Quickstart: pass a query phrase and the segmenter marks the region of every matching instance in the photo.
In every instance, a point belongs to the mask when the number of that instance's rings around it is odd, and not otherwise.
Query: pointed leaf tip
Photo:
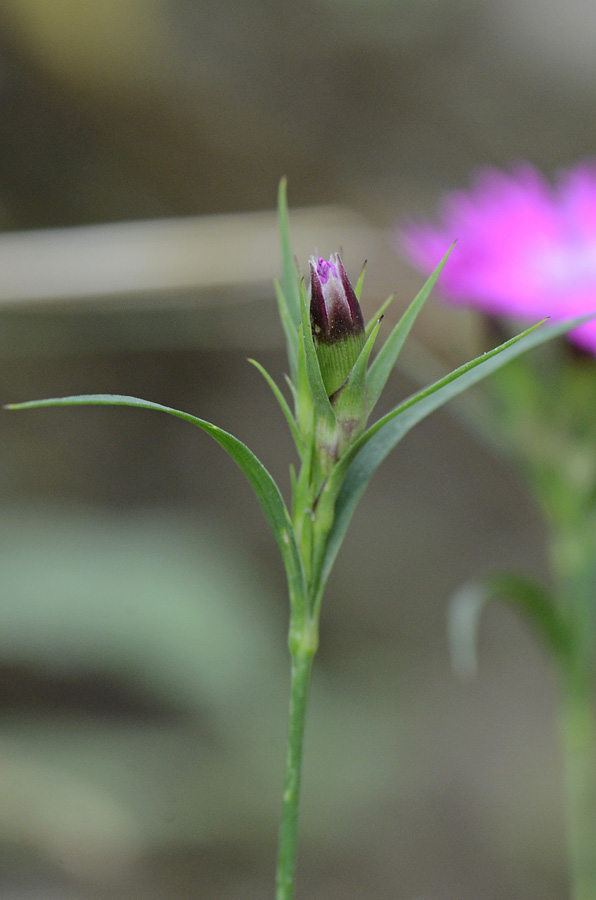
[[[368,381],[370,411],[374,408],[396,363],[402,348],[418,316],[429,297],[438,278],[445,266],[453,249],[453,243],[447,252],[403,314],[371,364]],[[381,308],[383,312],[389,302]]]
[[[464,390],[479,382],[516,357],[596,317],[596,313],[540,328],[537,324],[492,350],[465,364],[438,381],[408,399],[376,422],[355,442],[346,456],[349,461],[349,467],[337,498],[334,523],[325,548],[325,557],[321,570],[320,584],[324,586],[358,501],[376,469],[401,439],[418,423]]]

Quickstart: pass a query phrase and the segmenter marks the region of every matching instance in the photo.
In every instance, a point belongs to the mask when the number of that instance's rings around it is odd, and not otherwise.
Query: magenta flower
[[[596,312],[596,162],[583,162],[559,174],[554,187],[530,164],[519,165],[510,174],[489,168],[480,171],[470,192],[458,191],[448,194],[443,203],[440,225],[412,224],[404,229],[401,236],[402,246],[409,259],[424,273],[430,274],[455,238],[458,242],[440,278],[440,287],[446,299],[461,305],[472,305],[490,314],[535,321],[548,316],[555,320]],[[596,354],[596,320],[570,332],[570,338],[585,349]]]

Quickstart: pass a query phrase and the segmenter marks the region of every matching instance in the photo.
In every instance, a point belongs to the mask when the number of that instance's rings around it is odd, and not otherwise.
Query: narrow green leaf
[[[192,415],[157,403],[123,395],[98,394],[47,399],[9,405],[5,408],[19,410],[46,407],[89,405],[109,405],[142,408],[161,411],[191,423],[207,433],[222,446],[242,470],[253,487],[270,525],[282,557],[287,575],[291,599],[294,604],[304,605],[306,596],[306,583],[302,563],[290,517],[278,487],[270,474],[253,452],[237,438],[215,425]]]
[[[472,392],[460,396],[451,409],[451,414],[466,430],[474,439],[494,452],[511,455],[512,451],[511,439],[498,424],[483,398]],[[406,344],[404,353],[400,356],[398,364],[401,373],[415,384],[422,386],[431,380],[438,381],[448,373],[447,367],[425,346],[410,335]]]
[[[314,444],[312,440],[306,447],[301,463],[301,468],[298,478],[294,477],[292,487],[292,517],[294,532],[303,563],[305,575],[308,583],[310,579],[312,548],[312,500],[311,496],[312,490],[313,464],[315,463]]]
[[[524,576],[515,574],[497,574],[464,585],[451,599],[448,612],[448,633],[453,669],[462,677],[469,677],[475,674],[477,663],[477,638],[480,616],[486,604],[498,598],[520,611],[533,626],[548,648],[564,666],[568,663],[572,650],[572,639],[569,627],[551,596],[542,585]]]
[[[314,432],[314,405],[307,373],[305,345],[302,336],[302,325],[298,332],[299,339],[296,384],[294,397],[295,401],[295,416],[298,427],[305,444],[311,443]]]
[[[342,542],[352,516],[360,498],[376,469],[401,439],[419,422],[463,391],[482,380],[519,355],[561,335],[596,316],[591,315],[573,319],[537,330],[535,326],[456,370],[433,385],[411,397],[368,429],[347,452],[346,459],[349,466],[342,483],[336,503],[334,524],[328,539],[318,589],[322,591]],[[343,460],[340,460],[337,468],[339,473]]]
[[[296,269],[290,238],[287,198],[287,180],[283,177],[280,182],[278,194],[278,213],[281,245],[282,265],[282,289],[290,316],[296,332],[301,321],[300,302]]]
[[[386,311],[394,299],[394,295],[392,293],[384,302],[378,310],[376,314],[371,318],[367,324],[365,330],[365,334],[367,338],[377,322],[382,319]]]
[[[361,438],[359,442],[360,446],[372,439],[374,435],[395,418],[402,415],[411,407],[415,406],[438,392],[445,392],[445,396],[441,395],[441,402],[437,405],[442,405],[454,396],[460,393],[463,388],[459,384],[453,394],[448,390],[451,385],[467,373],[481,365],[486,365],[488,360],[498,356],[521,340],[537,330],[546,320],[542,320],[525,331],[515,336],[497,347],[466,363],[446,375],[438,381],[411,396],[388,413],[375,422]],[[501,359],[495,368],[499,368],[505,362]],[[542,337],[545,332],[536,332]],[[505,361],[513,358],[509,356]]]
[[[259,362],[249,357],[249,362],[262,374],[277,400],[287,421],[294,439],[298,453],[301,457],[303,451],[304,443],[293,415],[286,400],[276,382]]]
[[[294,497],[297,489],[298,481],[295,466],[290,462],[289,470],[290,474],[290,478],[291,496]]]
[[[362,267],[361,271],[356,284],[354,290],[357,300],[360,300],[361,293],[366,269],[367,261],[365,260]]]
[[[304,455],[302,459],[299,474],[293,486],[292,503],[292,517],[294,518],[297,512],[301,513],[307,509],[311,513],[310,505],[311,501],[310,498],[313,460],[314,456],[314,444],[312,441],[305,449]]]
[[[297,388],[293,381],[285,374],[285,379],[293,399],[296,405],[297,395],[298,393]]]
[[[296,379],[297,373],[298,337],[298,330],[291,316],[286,299],[279,282],[274,282],[279,314],[285,336],[290,372],[292,379]]]
[[[417,317],[429,296],[452,251],[453,244],[435,269],[422,288],[403,314],[372,363],[367,378],[370,412],[374,409],[406,339]]]

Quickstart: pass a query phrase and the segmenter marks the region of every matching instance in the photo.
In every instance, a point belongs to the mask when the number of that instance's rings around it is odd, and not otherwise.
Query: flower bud
[[[311,292],[310,315],[312,332],[322,377],[328,396],[332,396],[345,382],[365,343],[365,331],[362,313],[354,291],[345,272],[342,262],[338,254],[332,254],[328,261],[311,257],[310,261],[311,277]]]

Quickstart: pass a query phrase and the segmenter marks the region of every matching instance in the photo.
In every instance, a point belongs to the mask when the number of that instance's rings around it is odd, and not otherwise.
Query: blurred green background
[[[365,256],[370,261],[363,302],[367,315],[395,290],[395,318],[421,283],[393,252],[393,230],[399,217],[432,210],[441,190],[465,183],[474,166],[528,158],[549,172],[593,151],[596,13],[590,5],[542,0],[307,0],[301,4],[249,0],[3,0],[0,10],[0,368],[2,402],[69,393],[112,392],[138,395],[211,418],[246,441],[287,489],[291,442],[273,399],[246,357],[256,355],[279,380],[285,363],[272,286],[279,264],[273,207],[280,175],[288,175],[295,249],[303,266],[309,253],[343,249],[347,270],[355,277]],[[138,410],[94,408],[2,414],[0,456],[0,896],[5,900],[260,900],[271,897],[286,721],[286,603],[283,575],[267,525],[242,475],[212,441],[186,424]],[[502,566],[542,574],[545,531],[516,471],[476,441],[447,410],[420,426],[378,472],[354,521],[329,587],[308,727],[298,896],[307,900],[555,900],[566,896],[561,790],[551,671],[524,625],[506,610],[491,607],[483,620],[479,677],[462,685],[450,672],[444,625],[448,597],[464,580]],[[416,328],[416,340],[447,362],[461,362],[478,348],[478,323],[432,302]],[[404,370],[390,382],[387,406],[414,389]]]

